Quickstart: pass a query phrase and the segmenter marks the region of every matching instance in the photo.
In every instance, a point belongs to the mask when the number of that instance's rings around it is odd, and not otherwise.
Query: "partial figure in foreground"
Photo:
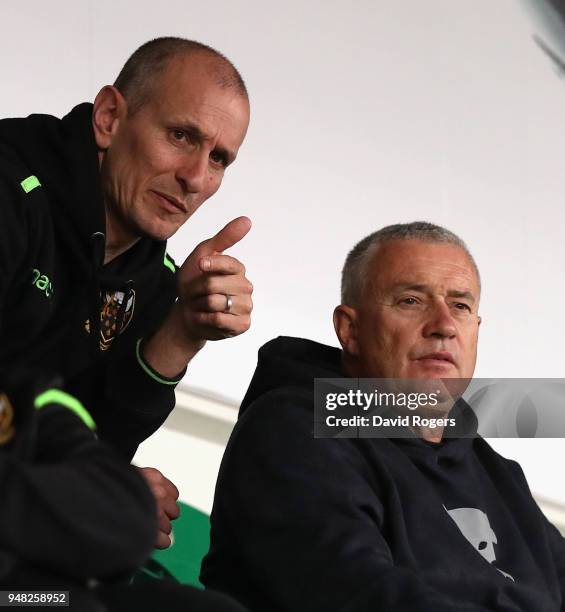
[[[123,612],[127,610],[153,612],[160,607],[169,610],[242,612],[242,608],[225,597],[178,584],[154,582],[132,587],[128,586],[129,575],[146,559],[153,545],[156,526],[156,504],[141,475],[112,449],[96,438],[96,424],[86,407],[74,397],[47,381],[39,382],[41,375],[20,370],[4,371],[0,379],[0,485],[3,495],[0,511],[0,590],[21,591],[26,595],[42,590],[58,593],[67,609],[79,612]]]
[[[207,586],[230,594],[254,611],[275,610],[282,612],[372,612],[376,610],[422,612],[521,612],[562,610],[565,585],[565,546],[562,536],[546,519],[532,497],[519,464],[499,456],[476,432],[476,420],[469,419],[465,438],[445,438],[441,428],[406,429],[404,438],[314,438],[314,378],[378,378],[428,381],[470,379],[475,369],[479,326],[480,281],[477,266],[463,242],[450,231],[430,223],[416,222],[385,227],[361,241],[348,255],[342,274],[342,304],[334,310],[334,325],[342,350],[303,339],[282,337],[268,343],[259,351],[259,362],[222,461],[212,515],[211,549],[202,566],[201,581]]]

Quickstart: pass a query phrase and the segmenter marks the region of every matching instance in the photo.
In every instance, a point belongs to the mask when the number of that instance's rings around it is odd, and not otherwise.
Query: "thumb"
[[[225,250],[233,246],[243,238],[248,233],[251,228],[251,220],[245,216],[241,216],[231,221],[214,236],[201,244],[199,248],[199,255],[203,256],[215,253],[221,253]]]

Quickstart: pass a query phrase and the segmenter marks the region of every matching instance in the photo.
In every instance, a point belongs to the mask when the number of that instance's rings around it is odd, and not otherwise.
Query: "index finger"
[[[180,493],[178,489],[174,483],[167,478],[165,476],[164,479],[165,480],[164,484],[168,490],[169,494],[170,495],[175,499],[179,498]]]
[[[204,257],[200,261],[200,268],[203,272],[217,274],[233,275],[238,274],[246,274],[245,266],[237,259],[225,254],[218,254]]]
[[[180,516],[180,508],[177,502],[168,498],[161,506],[162,510],[168,518],[174,520]]]
[[[231,221],[214,236],[206,241],[204,250],[208,253],[221,253],[225,250],[233,246],[243,238],[249,231],[251,227],[251,220],[245,216],[241,216]]]

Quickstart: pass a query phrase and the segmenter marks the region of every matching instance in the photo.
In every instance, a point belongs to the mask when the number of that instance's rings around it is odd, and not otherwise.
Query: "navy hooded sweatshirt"
[[[208,587],[227,592],[254,611],[287,612],[557,612],[564,609],[562,595],[565,584],[565,545],[559,533],[545,518],[532,497],[519,464],[501,457],[480,437],[446,439],[437,446],[416,438],[390,439],[314,439],[313,378],[341,378],[340,350],[302,339],[278,338],[261,347],[258,366],[242,405],[239,419],[226,449],[219,475],[212,515],[211,550],[203,562],[201,580]]]
[[[62,375],[67,389],[89,407],[98,425],[99,435],[127,457],[133,456],[138,444],[157,429],[174,406],[174,384],[179,381],[161,378],[142,361],[139,341],[153,332],[167,313],[176,298],[175,266],[166,253],[166,243],[145,238],[104,266],[105,215],[99,175],[98,153],[91,122],[92,104],[80,104],[61,120],[47,115],[34,115],[21,119],[0,120],[0,373],[17,364],[47,374]]]

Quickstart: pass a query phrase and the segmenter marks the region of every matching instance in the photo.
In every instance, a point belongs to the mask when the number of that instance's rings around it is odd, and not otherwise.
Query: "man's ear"
[[[99,150],[104,151],[109,148],[120,123],[127,115],[127,103],[119,90],[112,86],[108,85],[102,88],[97,95],[94,102],[92,120],[95,139]]]
[[[357,311],[353,308],[343,304],[336,307],[333,314],[334,327],[343,350],[347,355],[354,356],[359,356],[358,333],[358,328]]]

